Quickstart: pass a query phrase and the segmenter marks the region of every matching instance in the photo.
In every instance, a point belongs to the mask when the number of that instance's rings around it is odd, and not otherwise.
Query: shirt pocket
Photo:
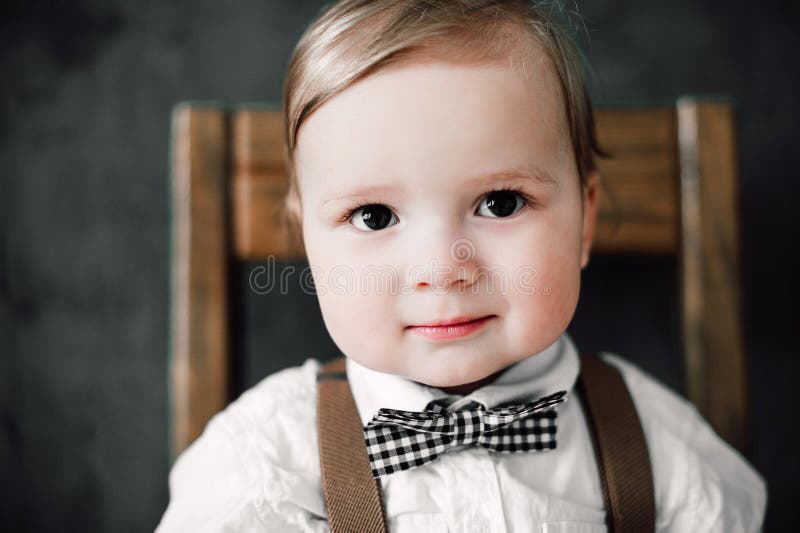
[[[607,533],[607,528],[605,524],[599,524],[591,522],[581,521],[555,521],[551,522],[546,522],[542,524],[541,533]]]

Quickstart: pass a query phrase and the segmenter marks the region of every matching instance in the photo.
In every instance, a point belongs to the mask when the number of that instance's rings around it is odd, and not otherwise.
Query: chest
[[[481,531],[504,532],[529,531],[606,531],[602,489],[593,450],[580,405],[577,401],[565,402],[559,412],[559,448],[542,453],[494,453],[479,447],[467,447],[449,452],[422,467],[395,473],[380,479],[389,531]]]

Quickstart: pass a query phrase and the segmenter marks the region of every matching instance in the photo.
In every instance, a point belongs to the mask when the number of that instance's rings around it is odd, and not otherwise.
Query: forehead
[[[352,85],[327,101],[308,118],[299,131],[295,158],[298,178],[304,197],[309,187],[323,195],[369,181],[402,181],[413,184],[416,177],[432,187],[457,183],[459,176],[469,177],[481,172],[496,172],[512,167],[537,167],[554,176],[568,170],[570,155],[569,133],[558,78],[547,56],[536,44],[529,47],[515,47],[502,57],[478,63],[447,59],[435,54],[419,55],[385,67]]]

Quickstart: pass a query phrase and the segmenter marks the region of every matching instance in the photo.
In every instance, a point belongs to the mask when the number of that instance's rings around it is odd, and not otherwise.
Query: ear
[[[287,196],[285,203],[286,210],[289,215],[295,222],[299,224],[302,219],[302,209],[301,202],[297,194],[292,194]]]
[[[284,209],[291,222],[300,226],[302,219],[302,203],[298,192],[295,187],[290,187],[290,189],[287,193],[284,202]]]
[[[588,263],[597,220],[597,207],[599,198],[599,188],[601,177],[597,171],[592,171],[587,177],[586,183],[582,188],[582,233],[581,256],[581,269],[585,268]]]

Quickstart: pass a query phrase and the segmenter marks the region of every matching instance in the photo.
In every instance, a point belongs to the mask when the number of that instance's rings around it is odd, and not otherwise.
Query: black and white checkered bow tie
[[[556,447],[556,411],[552,407],[565,400],[566,391],[560,391],[535,401],[487,410],[481,403],[472,402],[463,409],[450,411],[441,404],[447,399],[431,401],[423,412],[397,410],[382,408],[364,428],[366,446],[371,464],[373,477],[377,478],[387,474],[416,467],[433,460],[451,447],[461,445],[478,445],[495,452],[504,453],[551,450]]]

